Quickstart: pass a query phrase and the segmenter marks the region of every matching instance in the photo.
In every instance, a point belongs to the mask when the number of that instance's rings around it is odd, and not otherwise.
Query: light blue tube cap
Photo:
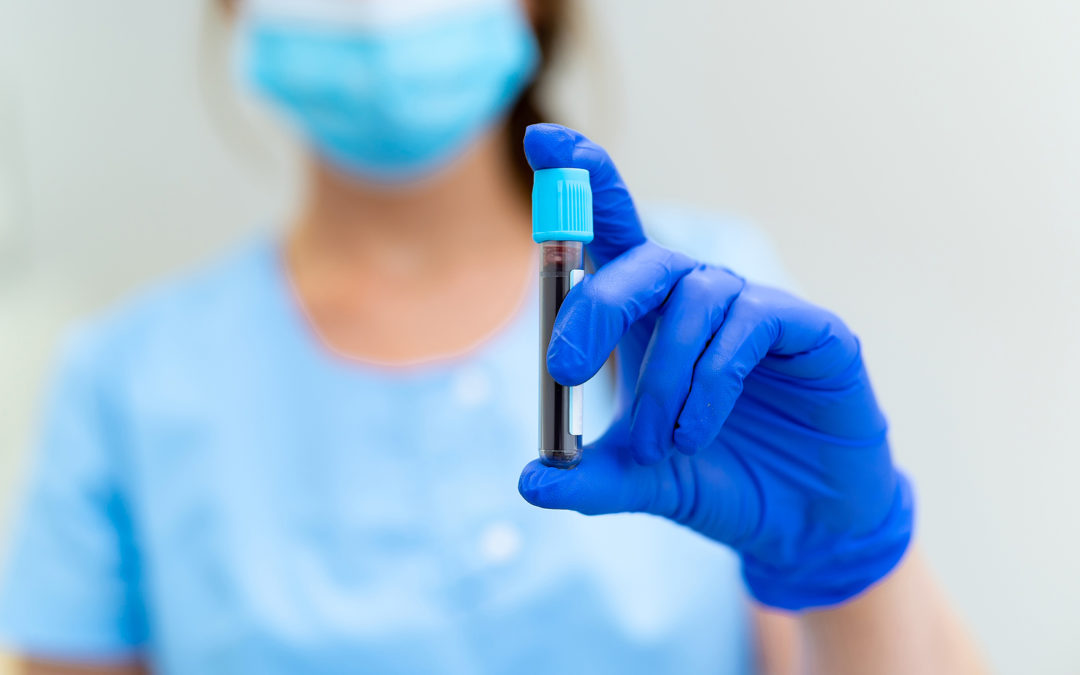
[[[535,171],[532,197],[533,239],[538,243],[546,241],[570,241],[591,242],[593,238],[593,206],[589,170],[573,168],[549,168]]]

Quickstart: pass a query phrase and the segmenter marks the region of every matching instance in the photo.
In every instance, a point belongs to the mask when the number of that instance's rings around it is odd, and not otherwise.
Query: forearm
[[[883,675],[916,673],[930,675],[937,674],[962,675],[987,672],[972,639],[949,605],[918,548],[914,547],[890,575],[866,592],[846,604],[830,609],[805,612],[799,619],[808,672],[835,675],[874,673]]]
[[[137,661],[132,661],[109,663],[83,663],[43,660],[35,658],[20,658],[15,660],[13,671],[14,675],[147,675],[149,671],[144,664]]]

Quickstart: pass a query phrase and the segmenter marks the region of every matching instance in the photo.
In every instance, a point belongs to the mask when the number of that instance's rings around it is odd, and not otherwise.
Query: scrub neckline
[[[419,376],[443,374],[484,357],[527,327],[531,321],[539,292],[538,263],[534,258],[528,269],[529,277],[513,311],[491,330],[463,349],[407,361],[389,362],[353,355],[336,348],[328,341],[312,319],[295,284],[285,256],[285,242],[283,233],[274,233],[264,239],[264,258],[272,284],[272,290],[275,302],[283,312],[290,331],[302,346],[321,363],[338,370],[346,370],[361,374],[392,376]]]

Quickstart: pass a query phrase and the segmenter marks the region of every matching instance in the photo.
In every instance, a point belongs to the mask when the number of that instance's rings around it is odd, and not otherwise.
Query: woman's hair
[[[533,0],[532,22],[540,51],[540,62],[533,81],[524,90],[511,109],[505,129],[504,148],[510,154],[518,182],[525,195],[531,190],[532,172],[523,154],[522,141],[526,127],[546,120],[545,115],[537,95],[549,71],[553,53],[567,20],[567,0]],[[239,0],[213,0],[222,11],[231,13]]]
[[[526,195],[531,190],[532,180],[532,171],[525,159],[522,148],[522,140],[526,129],[529,125],[546,121],[545,111],[539,102],[537,93],[549,71],[554,49],[561,32],[566,27],[566,0],[536,0],[536,8],[533,24],[540,50],[540,63],[534,80],[523,92],[513,107],[506,126],[505,144],[516,168],[518,181]]]

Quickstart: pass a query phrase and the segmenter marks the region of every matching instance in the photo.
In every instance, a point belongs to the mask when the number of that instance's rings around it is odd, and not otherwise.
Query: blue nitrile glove
[[[587,449],[575,470],[550,469],[535,461],[525,467],[518,486],[525,499],[540,507],[576,510],[586,514],[645,512],[668,517],[734,549],[741,555],[744,577],[753,595],[764,604],[791,610],[839,604],[889,574],[905,553],[913,528],[913,501],[909,483],[893,465],[886,436],[887,424],[875,400],[856,338],[838,317],[784,292],[748,282],[728,270],[701,263],[647,240],[629,193],[605,151],[575,131],[554,125],[535,125],[525,133],[525,151],[533,168],[574,167],[589,169],[594,196],[595,240],[587,249],[598,271],[570,291],[558,316],[547,354],[549,373],[562,384],[577,385],[593,376],[617,346],[620,411],[608,433]]]

